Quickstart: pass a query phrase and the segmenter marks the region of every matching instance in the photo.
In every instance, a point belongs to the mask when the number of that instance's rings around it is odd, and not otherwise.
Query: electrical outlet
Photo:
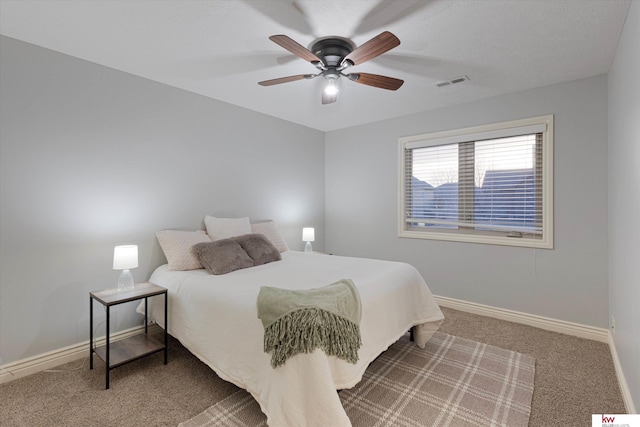
[[[612,314],[611,317],[610,326],[612,334],[614,337],[615,335],[615,318]]]

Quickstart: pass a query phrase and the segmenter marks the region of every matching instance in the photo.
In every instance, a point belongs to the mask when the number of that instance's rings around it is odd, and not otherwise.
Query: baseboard
[[[485,316],[527,325],[550,331],[566,334],[605,343],[609,343],[609,333],[608,329],[589,326],[520,312],[469,302],[441,296],[434,296],[439,305],[457,310]]]
[[[626,410],[628,414],[637,414],[636,410],[623,370],[620,362],[615,344],[613,337],[609,331],[609,346],[611,353],[613,361],[616,374],[625,406]]]
[[[87,341],[17,361],[6,364],[0,366],[0,384],[8,382],[34,373],[53,368],[60,365],[87,357],[89,348],[89,339]],[[111,342],[123,339],[144,331],[144,326],[138,326],[111,334]],[[96,339],[96,346],[105,345],[105,337]]]

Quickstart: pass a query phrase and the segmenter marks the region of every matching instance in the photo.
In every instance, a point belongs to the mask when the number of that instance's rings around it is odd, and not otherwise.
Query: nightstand
[[[164,364],[167,365],[168,351],[168,324],[167,289],[151,283],[137,283],[133,290],[120,292],[116,289],[108,289],[90,292],[90,369],[93,369],[93,353],[97,354],[106,364],[106,389],[109,389],[109,380],[110,370],[129,362],[164,350]],[[110,310],[112,306],[145,298],[145,332],[141,333],[110,343]],[[148,335],[148,323],[147,319],[148,307],[147,298],[161,294],[164,295],[164,343]],[[94,348],[93,325],[93,305],[94,300],[102,304],[106,312],[106,333],[104,345]]]

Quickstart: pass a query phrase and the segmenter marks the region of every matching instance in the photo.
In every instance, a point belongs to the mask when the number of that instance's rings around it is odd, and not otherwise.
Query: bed
[[[149,280],[168,289],[169,301],[168,332],[223,379],[249,391],[266,415],[270,426],[351,426],[350,422],[341,404],[336,390],[352,387],[360,381],[365,370],[372,361],[412,327],[415,342],[423,347],[440,325],[444,317],[420,273],[413,267],[404,263],[312,253],[284,251],[281,260],[220,275],[210,275],[206,270],[172,271],[165,265],[158,267]],[[346,278],[351,279],[358,289],[362,305],[360,329],[362,340],[358,362],[354,365],[318,350],[289,358],[284,365],[274,368],[270,365],[270,355],[263,351],[263,326],[256,313],[256,299],[262,285],[296,290],[318,288]],[[164,304],[150,302],[149,316],[163,327]]]

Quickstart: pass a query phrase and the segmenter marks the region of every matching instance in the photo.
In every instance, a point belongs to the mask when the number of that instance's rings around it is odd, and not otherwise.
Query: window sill
[[[401,230],[397,236],[401,238],[409,238],[433,240],[452,241],[458,242],[486,244],[521,247],[528,247],[542,249],[553,249],[553,241],[547,237],[542,239],[520,238],[501,236],[475,235],[431,232],[421,231],[413,231]]]

